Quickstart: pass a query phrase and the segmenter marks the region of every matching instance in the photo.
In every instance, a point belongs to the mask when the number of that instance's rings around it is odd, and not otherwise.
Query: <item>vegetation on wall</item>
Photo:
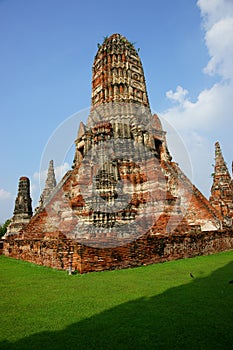
[[[0,237],[1,237],[6,233],[8,225],[9,225],[11,221],[10,220],[9,218],[8,220],[6,220],[4,224],[0,224]]]

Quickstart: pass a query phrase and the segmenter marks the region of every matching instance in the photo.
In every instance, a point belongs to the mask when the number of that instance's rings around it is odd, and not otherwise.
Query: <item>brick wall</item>
[[[96,248],[66,239],[59,238],[55,239],[14,239],[9,237],[4,243],[3,253],[8,256],[47,266],[58,269],[68,269],[70,264],[70,256],[72,255],[72,269],[77,270],[81,273],[126,268],[178,259],[210,254],[233,249],[233,230],[201,232],[197,233],[180,234],[169,236],[148,234],[135,241],[113,248]],[[72,250],[72,254],[70,254],[70,250]]]

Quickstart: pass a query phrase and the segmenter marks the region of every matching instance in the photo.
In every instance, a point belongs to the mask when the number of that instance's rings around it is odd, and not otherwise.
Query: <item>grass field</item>
[[[169,262],[131,269],[69,276],[66,272],[38,266],[26,262],[0,256],[0,302],[1,318],[0,331],[1,335],[0,344],[0,349],[23,349],[27,350],[40,349],[44,350],[51,349],[151,349],[233,349],[233,284],[229,283],[233,278],[233,251],[219,254]],[[189,277],[191,272],[195,278]]]

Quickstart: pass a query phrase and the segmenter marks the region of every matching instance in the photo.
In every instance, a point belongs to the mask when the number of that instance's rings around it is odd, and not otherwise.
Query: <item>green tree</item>
[[[8,225],[10,224],[11,220],[9,219],[7,219],[3,225],[0,225],[0,237],[1,237],[6,233]]]

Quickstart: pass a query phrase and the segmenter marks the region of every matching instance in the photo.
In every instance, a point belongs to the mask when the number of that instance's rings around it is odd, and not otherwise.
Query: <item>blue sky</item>
[[[166,0],[124,1],[111,2],[104,0],[94,1],[68,0],[0,0],[0,119],[1,123],[0,152],[1,161],[0,184],[0,223],[12,216],[19,176],[27,176],[31,179],[33,206],[36,207],[40,189],[38,178],[45,147],[56,129],[73,114],[90,106],[91,92],[91,70],[98,43],[102,42],[104,36],[119,32],[141,49],[139,53],[143,64],[151,108],[179,134],[191,160],[194,184],[208,197],[211,181],[212,166],[214,159],[214,141],[220,141],[225,158],[230,168],[233,152],[232,140],[233,80],[233,0]],[[168,137],[170,151],[176,161],[186,168],[182,160],[182,154]],[[74,122],[71,134],[61,136],[59,148],[68,140],[72,145],[76,132],[76,126]],[[72,154],[65,164],[54,163],[58,170],[65,172],[71,165]]]

